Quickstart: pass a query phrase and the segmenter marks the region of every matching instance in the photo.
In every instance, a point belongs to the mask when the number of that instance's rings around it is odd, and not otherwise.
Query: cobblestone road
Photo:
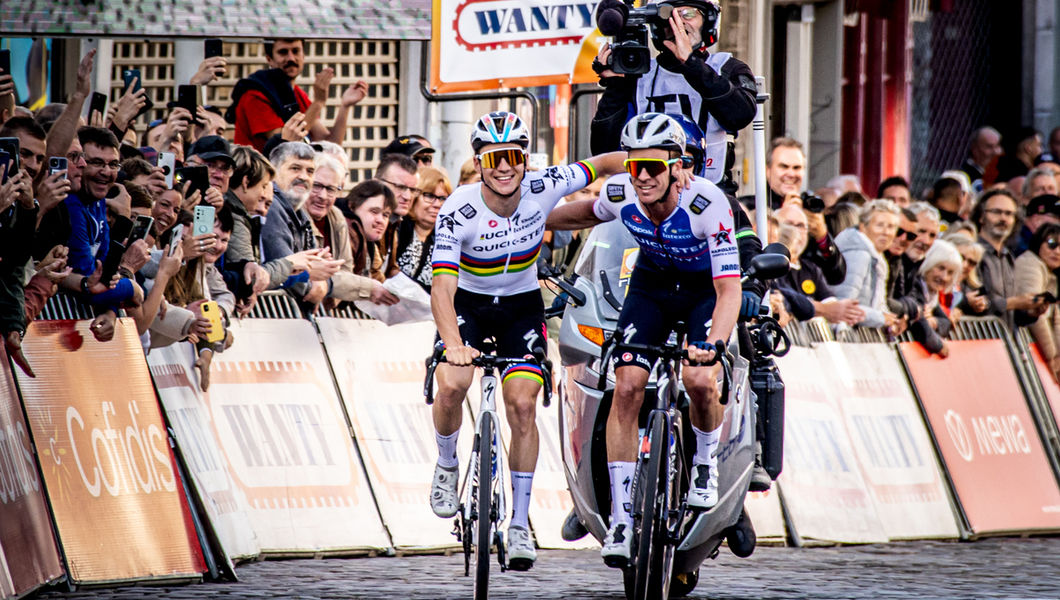
[[[914,542],[860,546],[804,548],[759,547],[750,559],[738,559],[723,548],[717,560],[705,562],[700,582],[691,598],[734,599],[757,598],[1011,598],[1032,599],[1060,598],[1060,538],[988,539],[972,543]],[[211,583],[161,588],[138,587],[69,593],[47,592],[42,598],[190,599],[289,598],[320,599],[358,598],[401,598],[438,600],[471,597],[472,579],[463,577],[462,555],[300,560],[275,560],[246,564],[237,569],[240,583]],[[537,565],[530,573],[495,573],[491,579],[491,597],[499,598],[620,600],[622,596],[620,572],[604,567],[596,551],[541,551]]]

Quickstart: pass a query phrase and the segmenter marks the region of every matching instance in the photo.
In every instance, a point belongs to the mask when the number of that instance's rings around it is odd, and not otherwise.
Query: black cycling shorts
[[[536,349],[547,353],[547,330],[545,322],[543,301],[540,291],[531,291],[509,296],[493,296],[469,292],[458,288],[454,297],[454,305],[460,331],[464,344],[482,351],[486,340],[493,340],[496,355],[503,357],[531,357]],[[512,378],[527,378],[543,384],[541,368],[532,362],[509,365],[502,375],[502,382]]]
[[[716,294],[711,273],[693,274],[666,274],[642,268],[638,265],[633,271],[616,330],[616,341],[627,343],[658,346],[664,344],[678,321],[685,322],[687,341],[706,341],[707,323],[711,320],[716,302]],[[614,355],[616,367],[635,365],[650,371],[654,362],[654,356],[617,348]]]

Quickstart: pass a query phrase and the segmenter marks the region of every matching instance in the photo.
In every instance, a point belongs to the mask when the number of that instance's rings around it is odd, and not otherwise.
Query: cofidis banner
[[[186,500],[136,329],[131,319],[119,319],[113,340],[99,343],[88,329],[90,321],[52,321],[31,323],[22,346],[38,377],[30,378],[19,372],[18,381],[42,466],[46,487],[72,580],[77,583],[196,576],[206,570]]]
[[[562,83],[587,83],[599,80],[590,67],[605,38],[595,29],[595,0],[433,0],[431,70],[431,92],[441,93],[535,86]]]

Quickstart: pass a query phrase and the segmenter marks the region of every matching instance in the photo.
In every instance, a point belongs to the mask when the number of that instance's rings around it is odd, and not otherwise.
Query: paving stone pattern
[[[881,545],[805,548],[759,547],[749,559],[738,559],[724,549],[716,560],[704,563],[699,584],[690,597],[723,600],[753,598],[899,598],[903,599],[962,598],[1060,599],[1060,538],[991,539],[968,543],[946,542],[910,542]],[[111,598],[128,600],[155,599],[188,599],[295,598],[311,600],[360,598],[461,599],[472,597],[472,579],[463,577],[463,555],[297,560],[271,560],[238,566],[239,583],[209,583],[170,587],[136,587],[82,591],[71,593],[45,592],[41,599]],[[606,568],[595,551],[540,551],[537,566],[528,573],[492,573],[491,598],[622,600],[620,572]]]

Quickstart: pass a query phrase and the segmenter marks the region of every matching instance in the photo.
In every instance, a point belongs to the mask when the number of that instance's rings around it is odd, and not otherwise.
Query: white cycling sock
[[[608,467],[611,486],[612,505],[611,516],[612,522],[632,524],[631,512],[632,507],[631,496],[631,489],[636,469],[636,462],[616,462],[608,462]]]
[[[717,466],[717,459],[714,455],[720,440],[721,426],[712,431],[705,432],[697,428],[693,424],[692,429],[695,435],[696,441],[696,451],[693,460],[693,464],[704,464],[712,466]]]
[[[457,451],[457,442],[459,434],[458,430],[449,435],[444,436],[436,431],[436,441],[439,449],[438,464],[445,468],[454,468],[458,466]]]
[[[533,476],[534,472],[520,472],[512,471],[511,476],[512,480],[513,500],[513,512],[510,526],[515,526],[529,529],[528,512],[530,501]]]

